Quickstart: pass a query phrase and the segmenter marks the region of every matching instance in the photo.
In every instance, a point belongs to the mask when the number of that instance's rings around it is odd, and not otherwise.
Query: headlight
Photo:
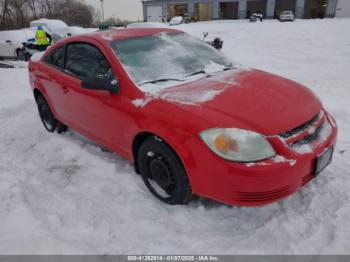
[[[233,128],[213,128],[201,132],[200,135],[201,138],[204,142],[214,153],[227,160],[239,162],[250,162],[257,161],[269,158],[275,156],[276,154],[274,150],[270,144],[264,136],[255,132],[241,129]]]

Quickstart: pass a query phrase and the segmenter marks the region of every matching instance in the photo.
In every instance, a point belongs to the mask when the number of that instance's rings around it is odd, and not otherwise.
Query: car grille
[[[311,173],[307,175],[302,178],[302,180],[301,185],[303,186],[310,182],[314,177],[315,176]]]
[[[315,131],[315,132],[302,138],[303,139],[298,140],[290,145],[293,148],[295,148],[303,145],[312,143],[312,141],[316,140],[318,138],[323,126],[319,126]]]
[[[321,117],[321,113],[319,113],[310,120],[303,124],[289,131],[285,132],[281,134],[279,135],[284,138],[288,138],[292,136],[305,130],[311,126]]]
[[[287,186],[275,190],[262,192],[234,192],[234,199],[243,202],[262,202],[276,200],[287,196],[292,193],[293,193],[293,190],[288,186]]]
[[[321,112],[305,123],[293,129],[286,132],[282,133],[279,135],[284,141],[288,146],[294,149],[306,144],[309,144],[319,138],[320,134],[325,122],[325,116],[323,111],[321,111]]]

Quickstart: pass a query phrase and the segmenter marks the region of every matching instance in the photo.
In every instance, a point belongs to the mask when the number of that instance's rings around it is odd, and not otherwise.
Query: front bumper
[[[337,128],[333,119],[326,113],[326,120],[331,128],[329,132],[328,136],[314,146],[312,152],[297,152],[286,145],[281,138],[277,136],[269,138],[270,142],[275,149],[277,156],[271,159],[266,160],[253,163],[236,163],[224,160],[217,156],[199,139],[194,137],[187,141],[187,147],[192,149],[187,150],[183,159],[189,177],[193,192],[198,195],[216,200],[227,204],[245,206],[257,206],[271,203],[291,195],[314,178],[315,164],[316,158],[336,143]]]

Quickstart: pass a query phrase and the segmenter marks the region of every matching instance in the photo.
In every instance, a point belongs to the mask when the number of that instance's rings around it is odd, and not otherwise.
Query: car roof
[[[101,40],[101,39],[106,41],[123,40],[137,37],[141,37],[150,36],[163,33],[185,33],[182,31],[173,29],[165,28],[133,28],[129,29],[112,29],[108,30],[100,31],[68,37],[59,40],[50,50],[56,49],[57,48],[68,43],[77,42],[88,39],[93,39],[97,41]],[[46,52],[44,56],[39,60],[45,59],[45,57],[49,55],[50,52]]]
[[[102,39],[109,41],[118,40],[123,40],[136,37],[142,37],[149,36],[162,33],[182,33],[182,31],[166,28],[132,28],[128,29],[112,29],[104,31],[99,31],[88,34],[83,35],[81,36],[86,36],[90,38],[93,38],[97,40]]]

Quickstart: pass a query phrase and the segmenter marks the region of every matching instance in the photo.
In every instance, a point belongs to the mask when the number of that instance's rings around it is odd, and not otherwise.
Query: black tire
[[[56,119],[57,123],[57,131],[59,134],[64,133],[68,130],[68,127],[62,123],[57,120]]]
[[[152,194],[165,203],[173,205],[178,204],[186,204],[192,199],[192,193],[186,172],[180,160],[173,150],[164,142],[154,137],[152,137],[145,140],[140,147],[138,153],[138,163],[141,175],[146,186]]]
[[[58,123],[58,122],[54,117],[49,105],[45,99],[42,95],[39,95],[36,100],[38,108],[40,118],[46,130],[51,133],[55,131],[57,127]]]
[[[16,52],[17,58],[18,60],[27,61],[26,58],[27,57],[25,53],[22,49],[18,49]]]

